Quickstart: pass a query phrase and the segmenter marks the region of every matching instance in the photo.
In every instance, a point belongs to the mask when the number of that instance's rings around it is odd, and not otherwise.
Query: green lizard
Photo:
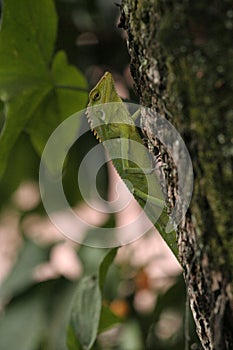
[[[89,123],[94,134],[99,141],[103,142],[118,173],[153,223],[176,256],[178,255],[175,229],[168,233],[166,231],[166,227],[169,221],[167,210],[159,181],[153,169],[150,156],[148,150],[144,145],[143,141],[134,122],[138,115],[138,112],[131,116],[125,105],[117,93],[114,84],[112,75],[107,71],[89,94],[89,102],[86,113]]]

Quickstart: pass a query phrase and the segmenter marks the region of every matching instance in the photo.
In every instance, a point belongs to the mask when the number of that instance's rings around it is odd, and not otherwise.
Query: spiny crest
[[[88,110],[91,107],[87,107],[87,109],[85,113],[87,117],[88,122],[91,128],[91,130],[96,138],[99,142],[103,142],[102,141],[99,135],[98,136],[97,128],[93,126],[92,120],[93,120]]]

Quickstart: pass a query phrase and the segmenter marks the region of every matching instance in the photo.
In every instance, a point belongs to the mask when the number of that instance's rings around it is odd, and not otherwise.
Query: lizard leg
[[[139,198],[143,200],[148,201],[153,204],[160,208],[164,208],[165,204],[165,201],[162,200],[158,198],[153,197],[145,193],[140,190],[136,189],[133,189],[133,194],[134,194],[139,197]]]
[[[127,167],[129,168],[123,167],[123,169],[125,173],[140,174],[150,175],[154,173],[156,170],[156,168],[147,169],[143,168],[144,169],[140,168],[133,168]]]
[[[128,139],[124,138],[121,141],[121,145],[122,163],[123,170],[125,173],[138,174],[142,174],[149,175],[154,173],[155,169],[153,168],[146,168],[130,167],[129,164],[128,160],[129,150],[129,143]],[[147,154],[146,155],[147,157]]]
[[[131,116],[131,117],[133,120],[135,122],[137,118],[138,118],[141,113],[141,110],[139,109],[132,115]]]

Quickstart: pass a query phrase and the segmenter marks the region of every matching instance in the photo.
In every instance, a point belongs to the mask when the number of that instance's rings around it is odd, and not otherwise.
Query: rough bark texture
[[[232,187],[233,145],[232,131],[233,117],[232,103],[233,89],[233,71],[232,67],[233,53],[232,45],[233,31],[233,8],[232,1],[215,0],[207,2],[183,0],[178,1],[150,0],[122,0],[120,27],[125,29],[128,35],[128,46],[131,59],[131,72],[135,83],[135,87],[142,104],[153,108],[161,115],[169,119],[182,136],[191,155],[195,177],[194,193],[189,212],[179,226],[177,236],[179,248],[180,261],[184,269],[184,274],[189,293],[192,312],[195,320],[198,334],[204,349],[233,349],[233,285],[232,281],[233,261],[233,234],[232,205],[233,191]],[[173,161],[163,145],[159,145],[162,159],[167,164],[165,173],[168,190],[168,204],[172,208],[177,196],[177,176]],[[142,121],[149,139],[154,143],[155,125],[152,115],[146,114]]]

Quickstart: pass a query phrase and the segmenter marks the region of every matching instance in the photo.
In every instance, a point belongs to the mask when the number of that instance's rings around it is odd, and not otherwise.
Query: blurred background
[[[40,158],[32,146],[27,132],[21,135],[10,154],[8,164],[0,188],[0,350],[66,350],[66,329],[70,308],[70,302],[78,281],[85,275],[94,273],[106,251],[81,245],[66,239],[48,219],[42,205],[38,183],[38,173]],[[164,349],[179,350],[185,347],[185,335],[190,338],[191,349],[198,349],[195,329],[189,309],[186,304],[186,294],[179,264],[155,230],[151,230],[140,239],[119,249],[114,263],[109,272],[104,292],[104,301],[111,311],[120,318],[121,322],[98,337],[96,349],[117,349],[121,350]],[[94,86],[105,71],[110,71],[114,77],[117,89],[122,98],[137,103],[129,68],[129,56],[127,50],[125,33],[117,27],[119,20],[119,8],[113,0],[55,0],[56,8],[59,20],[58,31],[55,50],[64,50],[67,54],[69,63],[77,67],[86,79],[90,90]],[[139,210],[133,202],[122,215],[108,217],[95,212],[84,203],[78,188],[74,188],[78,165],[87,151],[97,143],[92,133],[88,132],[69,152],[64,173],[63,185],[70,204],[96,225],[108,225],[124,221]],[[112,196],[117,177],[112,168],[104,167],[98,177],[98,189],[104,199]],[[0,108],[0,129],[5,119],[2,102]],[[83,97],[83,105],[87,103],[88,97],[86,93]]]

